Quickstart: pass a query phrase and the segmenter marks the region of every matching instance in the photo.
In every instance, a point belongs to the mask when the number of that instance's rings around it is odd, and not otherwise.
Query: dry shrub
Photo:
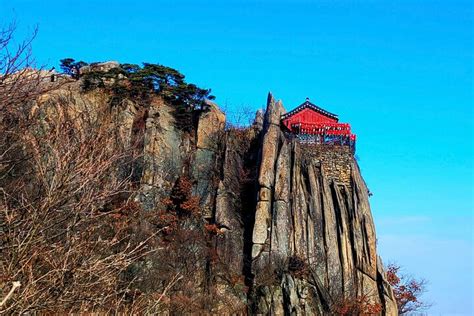
[[[192,182],[189,177],[185,176],[180,176],[177,180],[169,198],[166,202],[167,202],[168,211],[176,213],[179,216],[191,216],[196,217],[200,215],[199,197],[192,194],[192,190],[193,186]]]
[[[383,310],[383,306],[380,302],[380,299],[377,291],[365,291],[360,295],[360,290],[354,283],[345,283],[345,291],[335,296],[331,297],[330,302],[330,311],[334,314],[346,316],[359,315],[380,315]]]
[[[223,234],[222,230],[215,224],[205,224],[205,229],[209,234],[214,235],[219,235]]]
[[[10,129],[22,150],[7,156],[10,167],[2,179],[1,201],[0,208],[4,217],[1,242],[3,257],[1,268],[4,289],[11,281],[18,281],[22,284],[17,294],[11,297],[6,308],[9,312],[61,311],[66,312],[108,310],[118,310],[122,304],[134,303],[128,298],[134,284],[125,277],[126,269],[152,251],[149,242],[155,233],[150,231],[135,235],[136,229],[140,220],[141,208],[132,198],[132,183],[129,176],[119,177],[119,172],[131,158],[124,146],[115,142],[114,127],[84,112],[78,113],[66,103],[60,104],[56,103],[39,110],[28,118],[28,128],[20,130]]]
[[[335,300],[332,306],[331,310],[333,314],[345,316],[354,315],[378,315],[382,312],[383,308],[380,303],[374,303],[371,298],[367,295],[363,295],[361,296],[351,297],[339,299]]]
[[[294,276],[298,278],[304,278],[308,276],[309,272],[310,272],[307,264],[305,260],[296,255],[292,255],[288,260],[288,271]]]
[[[201,212],[198,196],[192,194],[192,182],[188,176],[182,175],[176,181],[169,196],[162,199],[163,208],[158,213],[158,219],[154,221],[155,225],[163,229],[163,234],[169,238],[172,238],[174,233],[183,226],[181,224],[188,221],[195,224],[195,228],[200,226],[199,219]]]
[[[227,135],[228,133],[227,139],[233,141],[233,146],[238,153],[242,155],[249,150],[255,137],[256,133],[254,129],[250,127],[237,127],[229,126],[227,129]]]
[[[12,23],[6,26],[0,25],[0,110],[2,121],[12,119],[17,119],[19,115],[25,115],[20,112],[24,109],[24,104],[41,94],[57,87],[58,83],[51,83],[51,77],[52,73],[41,69],[37,70],[33,69],[35,65],[32,56],[31,44],[37,34],[37,29],[35,28],[32,34],[26,39],[17,43],[14,37],[16,29],[16,25]]]
[[[150,221],[161,231],[159,244],[161,248],[150,257],[149,265],[145,269],[140,286],[144,293],[155,293],[161,290],[163,294],[159,304],[147,310],[152,313],[162,313],[169,312],[177,314],[207,314],[216,309],[226,299],[217,290],[210,275],[211,265],[216,264],[219,260],[217,253],[212,245],[212,235],[221,233],[219,229],[215,224],[206,224],[201,217],[201,210],[199,206],[199,200],[192,192],[193,185],[190,177],[183,173],[176,181],[168,197],[162,199],[163,209],[158,212],[158,218]]]

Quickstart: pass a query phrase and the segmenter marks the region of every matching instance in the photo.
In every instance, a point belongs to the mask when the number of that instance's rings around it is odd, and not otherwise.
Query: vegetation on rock
[[[89,91],[100,88],[109,90],[112,94],[110,101],[112,106],[119,105],[123,100],[128,99],[138,100],[144,107],[148,106],[153,95],[161,96],[166,102],[174,107],[175,111],[176,124],[180,129],[190,132],[193,128],[193,114],[197,111],[207,109],[206,100],[212,100],[215,98],[211,93],[211,89],[203,89],[191,83],[186,83],[185,76],[178,71],[172,68],[158,64],[146,63],[141,66],[134,64],[121,64],[116,67],[101,69],[98,63],[94,63],[88,64],[82,61],[77,62],[71,58],[61,59],[61,69],[67,74],[72,76],[73,78],[82,79],[82,86],[84,91]],[[85,66],[90,68],[86,71],[80,71]]]
[[[368,295],[362,295],[355,297],[346,297],[339,300],[332,306],[331,312],[336,315],[347,316],[372,315],[379,315],[383,310],[382,304],[378,303],[374,303],[372,298]]]

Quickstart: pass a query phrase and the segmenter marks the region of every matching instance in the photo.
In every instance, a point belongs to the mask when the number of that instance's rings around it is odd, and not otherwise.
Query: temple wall
[[[350,185],[352,162],[354,158],[350,147],[346,146],[321,144],[301,144],[302,150],[305,151],[308,156],[319,161],[327,178],[335,180],[336,183],[347,185],[349,187]]]

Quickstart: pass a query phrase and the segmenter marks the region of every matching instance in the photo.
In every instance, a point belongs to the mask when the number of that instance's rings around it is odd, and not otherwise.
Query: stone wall
[[[350,187],[351,183],[351,178],[352,164],[354,156],[349,146],[318,144],[299,144],[303,152],[303,158],[311,160],[321,167],[322,171],[327,178],[333,180],[338,184],[345,185]]]

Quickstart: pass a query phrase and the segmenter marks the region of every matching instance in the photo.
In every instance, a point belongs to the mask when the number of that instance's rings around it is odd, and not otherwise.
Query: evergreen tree
[[[87,65],[84,61],[77,62],[71,58],[61,59],[61,67],[64,72],[75,78],[82,77],[82,87],[84,91],[90,91],[99,88],[108,88],[112,94],[110,101],[111,105],[115,106],[125,99],[132,99],[143,106],[148,107],[153,95],[159,95],[170,105],[174,107],[174,114],[176,121],[177,127],[185,131],[191,131],[193,127],[193,119],[195,111],[207,109],[206,100],[213,100],[215,97],[211,95],[211,89],[203,89],[194,84],[188,84],[185,80],[185,76],[175,69],[158,64],[144,63],[142,67],[135,64],[121,64],[118,68],[114,68],[106,72],[92,70],[80,76],[79,71],[80,67]]]
[[[80,61],[76,62],[74,59],[70,58],[66,58],[61,60],[60,61],[60,67],[64,73],[70,75],[72,78],[79,79],[80,75],[80,68],[87,65],[87,63]]]

